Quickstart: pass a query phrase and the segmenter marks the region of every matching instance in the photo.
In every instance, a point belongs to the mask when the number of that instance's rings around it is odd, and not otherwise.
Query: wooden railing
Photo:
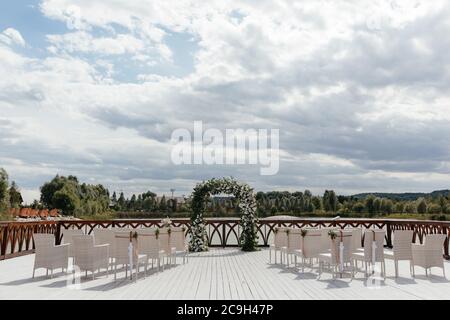
[[[33,233],[49,233],[56,234],[58,227],[58,223],[54,221],[38,221],[36,222],[0,222],[0,260],[14,257],[26,254],[33,253],[34,248],[33,237],[32,238]]]
[[[422,243],[426,234],[441,233],[447,236],[444,245],[444,256],[449,259],[450,222],[412,220],[364,219],[341,219],[337,220],[327,219],[304,219],[296,218],[287,220],[274,217],[270,219],[261,219],[257,225],[260,246],[269,246],[275,228],[283,226],[300,228],[305,227],[325,227],[334,226],[342,228],[351,227],[373,228],[386,230],[385,246],[392,247],[393,234],[394,230],[402,230],[406,229],[414,231],[414,241]],[[87,220],[53,221],[31,222],[8,222],[0,223],[0,260],[33,252],[33,245],[32,234],[36,232],[54,233],[58,244],[61,240],[63,230],[71,228],[83,229],[86,234],[92,233],[95,228],[101,228],[118,227],[122,228],[161,227],[161,221],[158,219],[134,220],[109,220],[105,221]],[[241,230],[238,218],[209,218],[207,222],[207,234],[210,247],[219,246],[224,247],[237,246]],[[185,226],[189,235],[190,219],[172,219],[172,225],[177,226]]]

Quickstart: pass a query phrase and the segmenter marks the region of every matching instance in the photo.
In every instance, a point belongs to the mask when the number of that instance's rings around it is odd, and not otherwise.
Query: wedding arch
[[[208,250],[208,241],[206,229],[206,223],[204,216],[206,206],[206,202],[211,195],[215,195],[223,193],[228,194],[232,194],[236,199],[242,215],[240,220],[241,234],[238,240],[239,244],[243,251],[255,251],[257,248],[257,242],[258,238],[256,224],[257,220],[256,213],[256,200],[253,190],[249,185],[239,182],[232,178],[226,178],[216,179],[214,178],[197,184],[193,191],[191,207],[192,208],[191,225],[191,239],[189,245],[190,251],[197,252]]]

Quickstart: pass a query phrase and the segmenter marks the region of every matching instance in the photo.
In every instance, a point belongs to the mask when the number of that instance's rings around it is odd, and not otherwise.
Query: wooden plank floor
[[[101,273],[95,280],[83,277],[78,287],[71,284],[72,277],[56,272],[53,278],[47,278],[43,269],[38,270],[35,279],[31,278],[34,255],[29,255],[0,262],[0,299],[214,299],[353,299],[450,299],[450,281],[442,277],[442,269],[433,269],[433,275],[426,277],[422,268],[416,267],[416,279],[409,276],[409,266],[407,262],[400,262],[400,277],[396,279],[394,275],[394,266],[392,261],[386,260],[387,268],[387,281],[381,281],[379,286],[371,287],[371,282],[364,279],[362,273],[358,273],[353,281],[348,278],[333,280],[329,273],[325,273],[318,279],[317,269],[307,267],[304,274],[298,270],[268,263],[269,251],[265,249],[258,252],[245,253],[235,249],[212,249],[208,252],[190,255],[189,262],[183,265],[178,258],[178,265],[161,272],[150,271],[145,279],[141,273],[141,278],[136,282],[124,278],[124,272],[119,272],[117,282],[112,274]],[[445,261],[446,273],[450,278],[450,262]]]

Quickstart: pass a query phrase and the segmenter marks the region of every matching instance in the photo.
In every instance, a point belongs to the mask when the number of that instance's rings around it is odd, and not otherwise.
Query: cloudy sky
[[[126,193],[150,190],[164,194],[174,187],[177,194],[189,194],[194,183],[211,177],[232,176],[250,183],[258,190],[293,190],[309,188],[316,194],[330,187],[342,194],[371,191],[428,191],[450,187],[450,5],[448,1],[316,1],[165,1],[19,0],[0,2],[0,164],[21,187],[27,201],[39,196],[39,186],[57,173],[77,175],[81,181],[103,184]],[[260,176],[258,166],[173,166],[170,157],[172,131],[177,128],[192,129],[195,120],[210,128],[280,128],[280,172],[273,176]]]

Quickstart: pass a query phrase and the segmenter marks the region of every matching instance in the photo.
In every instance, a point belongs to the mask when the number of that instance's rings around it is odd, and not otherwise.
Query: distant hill
[[[390,199],[395,200],[412,201],[416,200],[421,197],[431,197],[436,198],[440,196],[448,197],[450,190],[438,190],[430,193],[382,193],[378,192],[368,193],[362,193],[353,195],[352,197],[359,199],[363,199],[365,198],[369,195],[373,195],[377,197]]]

